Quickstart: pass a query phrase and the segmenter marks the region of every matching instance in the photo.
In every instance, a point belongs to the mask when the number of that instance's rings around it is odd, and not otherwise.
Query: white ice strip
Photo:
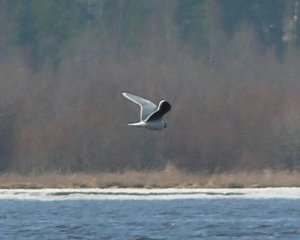
[[[37,200],[44,201],[67,200],[164,200],[197,199],[273,199],[300,199],[300,188],[264,188],[224,189],[177,189],[173,188],[165,189],[96,189],[89,188],[91,189],[0,189],[0,200]]]

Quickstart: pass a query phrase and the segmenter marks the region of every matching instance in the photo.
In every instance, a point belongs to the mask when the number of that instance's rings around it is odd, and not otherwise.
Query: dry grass
[[[226,188],[261,187],[300,187],[300,172],[277,171],[267,170],[260,172],[245,172],[227,173],[207,175],[199,174],[190,174],[180,171],[173,167],[168,167],[163,171],[141,172],[133,171],[129,171],[122,173],[102,173],[98,174],[80,173],[65,174],[55,173],[49,173],[37,175],[36,174],[28,175],[20,175],[13,173],[7,173],[0,175],[0,188],[96,188],[119,187],[161,188],[173,187],[180,188],[215,188],[222,187]]]

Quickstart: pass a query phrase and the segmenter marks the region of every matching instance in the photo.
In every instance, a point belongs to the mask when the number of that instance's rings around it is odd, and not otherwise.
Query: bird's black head
[[[166,113],[170,111],[171,110],[171,106],[170,103],[165,100],[161,100],[159,104],[159,109],[164,113]]]

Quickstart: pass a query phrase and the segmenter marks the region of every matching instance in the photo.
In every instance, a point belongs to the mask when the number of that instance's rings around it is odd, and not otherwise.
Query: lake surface
[[[137,240],[158,239],[274,239],[300,239],[300,188],[269,188],[265,189],[156,189],[147,190],[139,189],[88,189],[80,190],[76,189],[14,190],[0,190],[0,239],[44,239],[133,239]]]

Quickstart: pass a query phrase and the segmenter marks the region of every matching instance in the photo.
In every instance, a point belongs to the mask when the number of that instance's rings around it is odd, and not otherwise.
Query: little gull
[[[141,97],[128,93],[124,92],[123,91],[122,95],[131,101],[139,105],[140,107],[140,121],[135,123],[131,123],[127,125],[131,126],[142,127],[153,130],[161,130],[165,128],[166,128],[166,124],[162,119],[163,115],[167,113],[167,112],[171,110],[171,106],[170,103],[165,100],[161,100],[158,105],[158,106],[150,101]]]

